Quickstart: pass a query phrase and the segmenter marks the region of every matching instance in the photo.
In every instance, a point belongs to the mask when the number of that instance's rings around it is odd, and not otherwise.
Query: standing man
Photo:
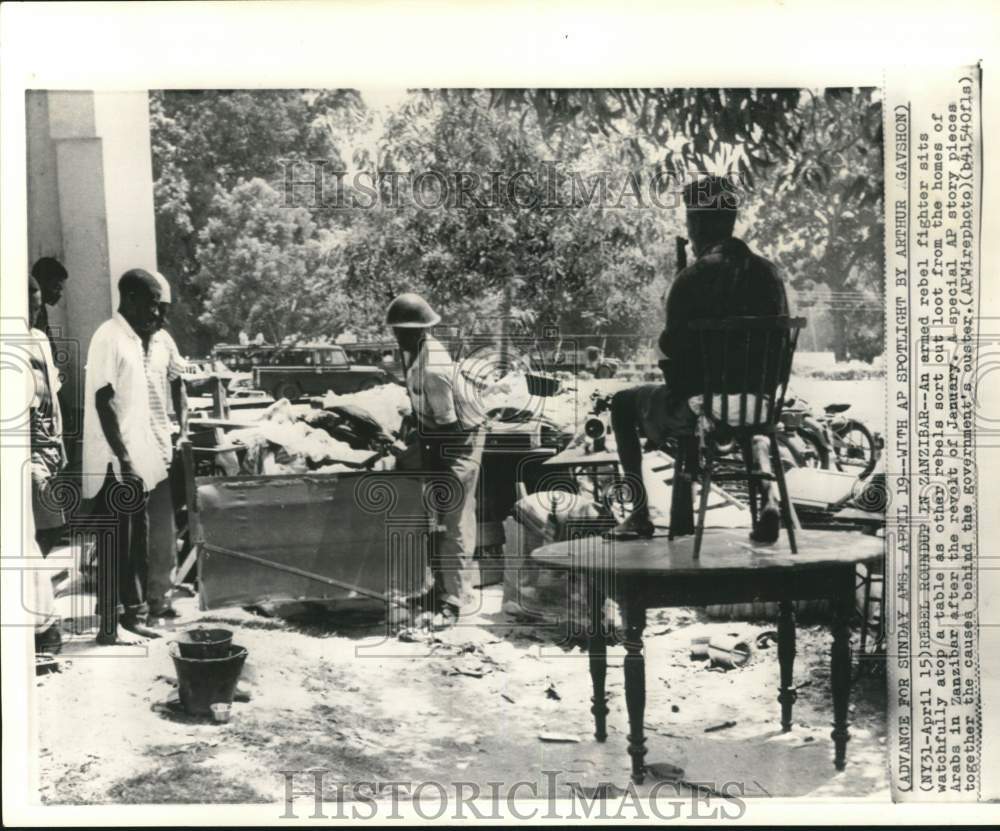
[[[431,561],[435,584],[435,605],[446,626],[456,623],[463,608],[472,598],[472,589],[466,571],[471,565],[476,543],[476,494],[483,450],[482,415],[467,387],[465,379],[445,347],[429,331],[442,319],[421,296],[407,292],[396,297],[387,308],[386,325],[392,328],[402,353],[407,389],[415,422],[421,469],[450,478],[456,497],[438,512],[438,519],[443,528],[434,546]]]
[[[53,361],[50,342],[45,333],[37,327],[37,318],[43,305],[41,289],[35,278],[29,275],[28,293],[29,297],[30,359],[34,382],[30,411],[32,505],[36,540],[43,557],[47,556],[62,535],[67,520],[54,492],[56,478],[65,465],[66,457],[62,439],[62,421],[58,395],[60,380]]]
[[[87,356],[84,411],[83,497],[94,499],[94,515],[108,518],[110,527],[98,536],[98,642],[105,645],[138,643],[143,637],[160,637],[158,633],[146,626],[147,609],[144,599],[148,549],[148,495],[167,475],[164,456],[153,425],[146,368],[148,339],[154,334],[159,318],[160,287],[155,277],[144,269],[133,269],[123,274],[118,284],[120,301],[118,311],[97,329],[92,337]]]
[[[35,327],[44,333],[52,342],[52,333],[49,326],[48,319],[47,306],[53,306],[61,301],[65,283],[68,278],[68,273],[62,264],[56,259],[52,257],[42,257],[32,266],[31,275],[38,284],[41,290],[42,305],[36,319]]]
[[[150,409],[153,429],[169,475],[150,491],[148,507],[149,519],[149,551],[146,596],[150,616],[154,618],[177,618],[177,613],[170,601],[171,573],[176,564],[176,532],[174,520],[175,507],[172,484],[179,467],[175,466],[175,432],[169,415],[171,406],[182,436],[187,431],[187,399],[183,376],[186,366],[171,335],[163,328],[172,300],[169,282],[158,272],[154,274],[160,288],[159,314],[155,331],[144,341]]]
[[[645,385],[617,392],[612,400],[612,424],[625,477],[637,491],[635,511],[614,530],[617,536],[652,536],[653,529],[642,481],[642,453],[637,429],[659,447],[670,437],[694,431],[697,418],[688,401],[701,395],[703,388],[700,345],[697,334],[687,329],[691,320],[739,316],[776,316],[789,314],[785,289],[773,263],[753,253],[743,241],[733,236],[738,204],[737,196],[730,183],[720,177],[710,176],[693,182],[684,189],[687,230],[697,260],[678,274],[666,299],[666,324],[659,339],[665,383]],[[780,529],[779,495],[774,481],[765,489],[758,528],[752,536],[756,542],[776,542]],[[766,439],[754,443],[754,456],[762,472],[771,472]]]

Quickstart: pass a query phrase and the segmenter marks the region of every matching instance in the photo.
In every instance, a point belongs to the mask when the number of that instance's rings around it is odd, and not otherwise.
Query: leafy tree
[[[352,113],[362,106],[358,93],[348,90],[319,92],[289,91],[153,91],[150,96],[150,114],[158,259],[160,268],[179,288],[174,304],[174,328],[183,351],[205,353],[218,335],[203,313],[207,284],[205,279],[195,280],[203,267],[198,255],[199,238],[210,219],[219,189],[229,191],[242,179],[260,178],[278,186],[286,163],[317,158],[341,164],[331,127],[341,113]]]
[[[574,192],[573,172],[610,173],[613,186],[625,176],[620,142],[606,140],[598,146],[579,128],[564,130],[556,143],[547,142],[530,111],[517,118],[491,106],[488,92],[412,96],[387,125],[378,162],[380,171],[438,173],[452,188],[451,198],[439,207],[421,207],[418,198],[402,198],[398,207],[381,207],[365,211],[352,225],[351,240],[343,252],[351,293],[366,309],[359,315],[377,328],[387,299],[403,289],[425,292],[449,320],[469,331],[475,327],[494,332],[505,307],[505,286],[514,283],[509,301],[511,313],[522,316],[531,311],[535,330],[550,326],[590,337],[626,332],[639,336],[662,324],[662,309],[648,287],[665,287],[657,278],[673,269],[670,236],[679,226],[677,212],[600,205]],[[454,192],[457,174],[474,183],[459,199]],[[516,177],[516,199],[505,188]],[[438,202],[438,195],[424,196],[424,204]],[[494,174],[500,174],[501,191],[498,199]]]
[[[200,233],[196,254],[201,267],[194,281],[203,298],[202,322],[219,336],[234,341],[241,330],[252,337],[261,331],[269,342],[280,343],[288,339],[311,339],[345,324],[350,314],[337,269],[329,262],[334,243],[331,233],[319,227],[305,207],[288,208],[281,193],[260,178],[238,183],[230,192],[219,186],[210,207],[211,217]]]
[[[808,95],[798,115],[803,138],[800,152],[764,179],[752,196],[749,238],[778,265],[784,276],[799,292],[800,300],[811,298],[815,312],[828,314],[832,329],[832,347],[837,361],[857,358],[870,361],[882,352],[884,305],[881,106],[873,90],[828,90],[824,95]]]
[[[343,323],[360,335],[383,335],[382,315],[389,298],[403,290],[422,291],[462,329],[494,330],[500,313],[596,338],[626,332],[645,338],[662,326],[662,298],[674,272],[672,235],[681,230],[681,211],[631,203],[626,181],[648,182],[652,175],[709,170],[738,174],[751,192],[750,235],[792,276],[801,295],[820,294],[835,304],[871,299],[872,332],[881,330],[874,249],[880,250],[880,109],[871,91],[725,90],[437,90],[412,94],[380,125],[354,91],[158,92],[151,97],[158,242],[162,269],[180,283],[177,330],[197,329],[199,350],[255,320],[272,337],[293,332],[333,335]],[[305,200],[291,205],[280,198],[284,164],[322,158],[330,171],[366,172],[383,200],[378,205],[331,209]],[[452,188],[457,175],[473,175],[475,182],[459,205],[451,192],[443,204],[422,208],[411,196],[392,202],[393,174],[436,173]],[[841,315],[838,356],[862,353],[862,329]],[[508,179],[521,171],[515,202],[491,194],[493,173]],[[611,194],[592,198],[603,175],[610,181]],[[372,191],[350,183],[347,197],[370,197]],[[296,279],[304,280],[302,299],[293,304]],[[543,176],[551,168],[560,175],[554,185]],[[557,207],[543,207],[555,195]]]

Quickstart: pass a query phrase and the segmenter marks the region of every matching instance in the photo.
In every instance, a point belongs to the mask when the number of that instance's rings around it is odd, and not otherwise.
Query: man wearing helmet
[[[471,598],[471,587],[465,570],[471,566],[476,540],[476,494],[483,448],[481,432],[482,417],[462,375],[445,346],[431,334],[431,328],[440,322],[440,317],[421,296],[406,292],[395,298],[387,310],[386,325],[392,328],[402,353],[407,389],[416,426],[421,469],[448,478],[450,487],[439,490],[449,494],[438,512],[439,522],[444,528],[435,545],[431,563],[435,582],[435,605],[448,624],[457,621],[461,609]]]

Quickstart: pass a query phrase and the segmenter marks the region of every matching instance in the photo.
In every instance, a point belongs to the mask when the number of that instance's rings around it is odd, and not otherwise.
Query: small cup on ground
[[[214,721],[218,723],[229,723],[231,712],[231,704],[227,703],[214,703],[210,705]]]

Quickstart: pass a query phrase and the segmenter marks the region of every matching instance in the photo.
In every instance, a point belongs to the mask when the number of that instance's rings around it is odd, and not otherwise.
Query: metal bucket
[[[193,715],[211,716],[213,703],[232,704],[237,684],[248,653],[245,648],[234,644],[227,645],[225,657],[202,659],[181,657],[178,642],[172,642],[168,648],[176,670],[180,702],[187,713]]]
[[[226,657],[233,638],[233,632],[223,628],[207,628],[199,627],[186,630],[180,634],[176,643],[181,657],[193,659],[205,659]]]
[[[544,397],[553,396],[559,393],[561,386],[560,379],[552,376],[528,373],[525,377],[529,395],[535,397]]]

